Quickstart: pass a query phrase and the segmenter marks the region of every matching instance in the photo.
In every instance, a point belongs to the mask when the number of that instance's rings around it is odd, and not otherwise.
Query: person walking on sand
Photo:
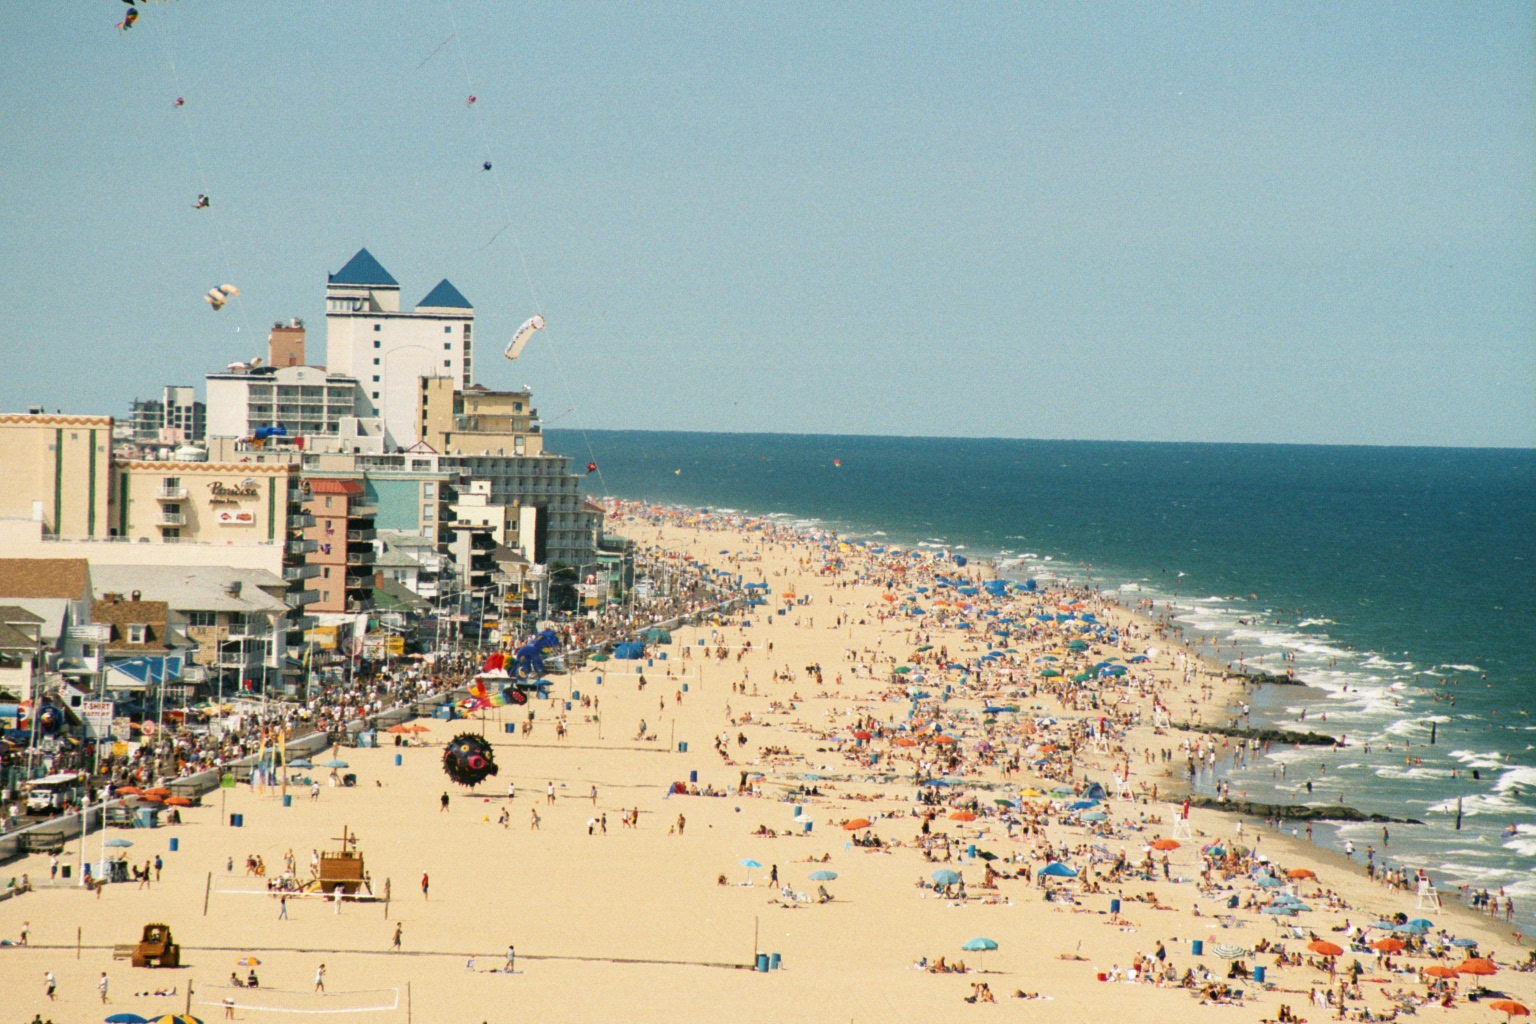
[[[597,788],[594,783],[591,787],[590,794],[590,798],[592,806],[596,807],[598,793],[597,792]]]
[[[57,986],[55,974],[51,971],[45,971],[45,979],[46,995],[50,1002],[56,1001],[56,988]]]
[[[29,938],[30,926],[29,921],[24,920],[21,925],[19,937],[19,944],[26,947],[29,943]]]
[[[552,805],[555,803],[555,790],[554,783],[550,781],[547,787],[547,804]]]
[[[106,972],[102,970],[98,984],[98,991],[99,989],[101,1003],[105,1004],[109,1002],[108,996],[109,982]]]
[[[421,889],[423,893],[424,900],[429,899],[429,876],[427,872],[424,872],[421,881]]]
[[[227,996],[221,1001],[224,1007],[226,1020],[231,1020],[235,1019],[235,1002],[233,996]]]
[[[440,813],[448,811],[450,800],[449,795],[445,790],[440,797]]]
[[[280,897],[280,909],[278,917],[279,920],[289,920],[286,900],[287,900],[286,894],[282,894]]]
[[[314,992],[323,994],[325,990],[324,985],[324,979],[326,971],[326,965],[322,962],[318,967],[315,976],[315,985]]]
[[[396,928],[393,935],[392,946],[392,951],[400,951],[402,947],[403,924],[397,922]]]
[[[679,813],[676,825],[678,834],[682,835],[684,831],[686,823],[686,819],[682,813]]]
[[[515,946],[510,943],[507,949],[505,968],[505,973],[515,973]]]

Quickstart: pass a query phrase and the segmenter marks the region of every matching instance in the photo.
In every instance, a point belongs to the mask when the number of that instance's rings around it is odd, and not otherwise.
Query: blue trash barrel
[[[400,767],[403,763],[403,755],[397,752],[394,756],[394,764]],[[512,723],[507,723],[510,728]],[[509,727],[508,731],[511,731]]]
[[[688,745],[686,741],[679,741],[679,753],[687,753],[688,749]]]
[[[808,819],[803,821],[803,831],[808,834],[812,831],[813,825],[813,821]]]
[[[580,700],[581,696],[580,691],[576,690],[572,690],[572,700]]]
[[[797,818],[801,817],[802,813],[802,805],[793,805],[793,817]]]
[[[756,971],[764,973],[768,972],[770,960],[768,953],[758,953],[756,959]]]
[[[689,779],[690,783],[697,783],[698,779],[698,774],[696,770],[691,770]]]
[[[282,806],[286,808],[292,805],[292,794],[283,794],[282,801]]]
[[[1112,898],[1110,902],[1109,910],[1111,915],[1119,915],[1121,908],[1121,900],[1117,898]]]
[[[169,841],[169,850],[176,853],[179,849],[179,837],[171,837]]]
[[[603,685],[603,679],[601,675],[596,677],[595,682],[596,685]]]
[[[683,683],[681,688],[683,692],[689,692],[689,683]]]
[[[1261,965],[1256,965],[1252,970],[1252,979],[1255,984],[1263,984],[1266,979],[1266,968]]]
[[[646,662],[647,667],[654,667],[654,659],[647,659]]]
[[[1194,956],[1203,956],[1203,940],[1192,940],[1191,945],[1191,954]]]
[[[516,733],[516,723],[508,722],[504,724],[504,732],[510,734]],[[400,755],[396,754],[396,765],[401,764]]]
[[[659,652],[659,658],[664,661],[667,660],[667,652]]]
[[[974,844],[969,844],[967,850],[967,857],[973,860],[976,856],[976,848]]]
[[[572,701],[564,701],[564,710],[568,711],[572,710]]]
[[[780,968],[781,961],[781,957],[779,953],[772,953],[770,956],[770,970],[776,970]]]
[[[230,813],[230,825],[233,827],[243,827],[243,814],[237,813]]]

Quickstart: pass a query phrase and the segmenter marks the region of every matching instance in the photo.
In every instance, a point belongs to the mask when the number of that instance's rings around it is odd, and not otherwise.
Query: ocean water
[[[1337,802],[1426,823],[1392,827],[1385,851],[1379,824],[1316,829],[1318,842],[1375,846],[1379,859],[1429,868],[1441,883],[1503,886],[1516,895],[1536,895],[1536,450],[1512,450],[1230,445],[550,430],[550,448],[600,465],[587,479],[590,493],[775,515],[898,543],[943,545],[977,558],[999,560],[1006,574],[1086,581],[1164,606],[1217,659],[1278,672],[1292,667],[1314,690],[1264,686],[1255,692],[1252,721],[1345,734],[1350,746],[1338,752],[1277,749],[1247,765],[1218,765],[1217,779],[1254,799]],[[1454,828],[1459,797],[1463,827]]]

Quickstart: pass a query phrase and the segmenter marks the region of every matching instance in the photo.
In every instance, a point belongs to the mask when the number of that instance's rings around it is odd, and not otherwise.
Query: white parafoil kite
[[[515,333],[505,350],[504,354],[507,359],[514,360],[518,358],[527,343],[534,333],[545,326],[544,318],[540,315],[536,314],[521,325]]]
[[[216,313],[230,298],[240,295],[240,290],[232,284],[225,284],[211,289],[203,296]]]

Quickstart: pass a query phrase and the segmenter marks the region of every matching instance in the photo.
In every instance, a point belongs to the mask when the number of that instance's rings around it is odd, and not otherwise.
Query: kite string
[[[476,118],[476,127],[479,132],[483,159],[492,166],[491,174],[496,185],[506,224],[505,230],[509,230],[522,269],[525,283],[536,313],[543,317],[542,305],[525,252],[520,239],[500,175],[495,172],[495,164],[491,159],[489,141],[484,125]],[[458,29],[452,0],[445,0],[452,30],[451,38],[455,43],[466,85],[467,95],[476,95],[467,60],[467,54]],[[574,409],[576,397],[553,337],[546,317],[547,344],[551,352],[557,373]],[[601,465],[597,459],[589,437],[584,427],[578,427],[589,455],[589,462],[595,467],[603,493],[608,492]]]
[[[182,104],[177,109],[181,116],[183,132],[194,159],[200,187],[200,194],[206,196],[211,195],[203,160],[191,119],[193,115],[188,105]],[[209,215],[226,281],[232,281],[234,276],[227,243],[222,228],[222,222],[212,203],[202,211]],[[179,77],[179,70],[159,25],[160,18],[152,19],[157,44],[170,70],[177,98],[182,99],[184,95]],[[234,305],[248,338],[253,336],[241,296],[234,296]]]

